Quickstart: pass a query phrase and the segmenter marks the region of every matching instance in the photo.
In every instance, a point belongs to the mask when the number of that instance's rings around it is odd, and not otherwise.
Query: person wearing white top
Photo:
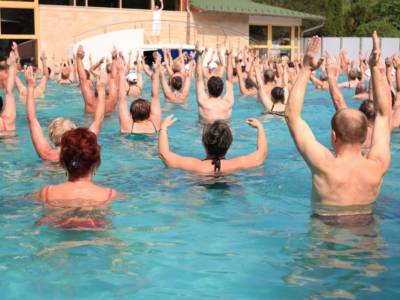
[[[158,1],[156,0],[155,1],[153,11],[153,26],[152,35],[156,37],[158,37],[160,36],[161,28],[161,11],[162,11],[164,7],[163,0]]]

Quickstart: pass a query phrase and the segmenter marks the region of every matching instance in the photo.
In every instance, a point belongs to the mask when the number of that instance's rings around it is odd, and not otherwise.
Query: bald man
[[[390,102],[383,83],[384,79],[379,69],[380,49],[379,42],[376,32],[373,32],[373,50],[370,57],[370,64],[374,94],[374,103],[376,110],[376,118],[374,124],[371,149],[367,156],[363,156],[361,151],[362,145],[367,136],[368,123],[366,118],[360,111],[347,108],[338,110],[331,121],[332,127],[331,140],[335,155],[317,141],[307,123],[302,119],[301,114],[306,87],[312,71],[318,68],[321,62],[316,58],[320,43],[320,38],[314,36],[310,41],[304,59],[304,64],[294,85],[289,98],[285,113],[288,126],[297,148],[311,170],[313,186],[312,191],[312,197],[315,214],[335,224],[361,218],[365,223],[373,220],[370,206],[376,199],[379,193],[383,178],[390,165]]]

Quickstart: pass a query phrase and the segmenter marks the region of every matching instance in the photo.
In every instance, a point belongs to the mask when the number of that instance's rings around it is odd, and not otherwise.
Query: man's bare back
[[[318,68],[320,64],[316,58],[316,54],[320,46],[320,41],[319,37],[313,37],[309,45],[304,58],[304,66],[299,75],[290,95],[286,112],[287,123],[297,147],[312,172],[313,187],[312,192],[312,200],[319,204],[334,206],[362,206],[371,204],[376,200],[383,180],[383,176],[389,167],[390,161],[390,108],[378,64],[380,56],[379,41],[375,32],[373,38],[374,46],[370,61],[372,73],[372,83],[374,90],[374,100],[377,113],[374,125],[374,131],[371,148],[367,156],[363,156],[361,152],[363,142],[367,139],[368,123],[366,118],[360,111],[346,108],[338,110],[332,120],[332,144],[337,156],[332,154],[328,148],[318,143],[308,125],[301,117],[301,111],[303,104],[306,87],[312,71]]]

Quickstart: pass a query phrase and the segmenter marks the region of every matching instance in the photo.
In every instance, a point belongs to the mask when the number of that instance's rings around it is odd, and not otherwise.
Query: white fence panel
[[[385,58],[391,56],[396,53],[399,52],[399,39],[397,38],[382,38],[381,41],[382,57]]]
[[[345,37],[347,38],[342,38],[342,46],[341,48],[347,52],[349,58],[353,61],[357,60],[359,56],[360,50],[360,38],[359,38]]]
[[[322,41],[322,47],[321,52],[323,53],[326,51],[334,55],[338,55],[341,48],[341,43],[340,38],[323,38]]]

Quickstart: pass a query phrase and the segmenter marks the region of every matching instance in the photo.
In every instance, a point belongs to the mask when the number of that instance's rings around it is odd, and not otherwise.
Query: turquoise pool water
[[[400,134],[393,133],[392,152],[392,166],[385,179],[380,196],[374,208],[376,224],[356,231],[329,227],[312,218],[309,199],[311,184],[309,171],[296,150],[283,121],[261,116],[262,106],[253,98],[241,98],[237,95],[232,122],[234,140],[230,156],[244,154],[255,149],[256,131],[245,124],[246,118],[258,116],[266,128],[269,141],[269,154],[265,165],[257,169],[217,179],[205,179],[179,171],[166,169],[158,157],[155,139],[141,141],[119,135],[117,114],[106,117],[100,137],[103,162],[95,177],[97,182],[116,188],[128,196],[126,200],[114,202],[106,217],[113,223],[104,231],[69,231],[33,225],[43,214],[41,205],[30,200],[29,194],[45,184],[65,181],[65,173],[55,165],[43,163],[38,158],[31,143],[23,105],[18,103],[17,138],[0,141],[0,287],[2,299],[180,299],[399,299],[400,257],[400,193],[397,188],[400,171]],[[173,112],[179,120],[170,130],[171,148],[181,154],[205,157],[201,145],[201,127],[197,121],[197,108],[193,89],[192,98],[183,107],[163,103],[164,116]],[[91,118],[84,115],[80,91],[76,88],[66,88],[50,83],[45,100],[37,100],[38,114],[44,129],[55,116],[69,117],[82,126],[89,126]],[[330,118],[334,111],[327,92],[316,92],[309,86],[303,113],[319,140],[326,145],[330,144]],[[345,91],[345,95],[350,98],[352,91]],[[358,102],[349,102],[354,107]]]

